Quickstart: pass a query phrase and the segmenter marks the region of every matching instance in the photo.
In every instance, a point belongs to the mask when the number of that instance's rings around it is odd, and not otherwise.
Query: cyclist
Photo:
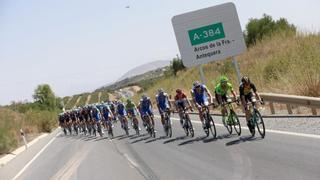
[[[103,105],[102,108],[102,114],[104,121],[104,126],[109,132],[110,127],[111,129],[113,125],[112,126],[111,120],[113,119],[113,115],[111,110],[110,110],[109,106],[105,105]]]
[[[92,111],[92,115],[94,123],[95,124],[97,124],[97,128],[99,128],[96,130],[99,130],[101,119],[102,121],[102,116],[100,111],[98,107],[94,105],[93,104]],[[105,134],[104,133],[100,127],[101,134]]]
[[[124,126],[127,121],[127,116],[126,118],[127,113],[124,105],[122,102],[123,101],[118,100],[116,104],[118,106],[116,106],[118,118],[120,121],[122,129],[123,127],[124,129]]]
[[[139,108],[141,115],[142,118],[144,115],[149,115],[151,120],[151,122],[154,128],[155,126],[153,114],[152,108],[153,110],[151,99],[150,101],[150,97],[148,97],[148,96],[144,94],[140,100],[140,103],[138,108]],[[141,119],[143,119],[144,122],[144,118]]]
[[[77,110],[77,116],[79,120],[79,123],[81,131],[84,133],[86,129],[85,128],[85,119],[82,113],[83,112],[83,108],[81,107],[80,106]]]
[[[112,113],[114,116],[113,115],[113,120],[116,121],[116,116],[115,103],[113,101],[109,101],[109,103],[110,109]]]
[[[165,124],[164,117],[164,112],[171,109],[171,105],[169,100],[167,92],[166,94],[163,89],[160,89],[159,88],[158,93],[156,96],[157,108],[158,106],[159,113],[161,116],[161,122],[164,128],[165,128],[164,125]]]
[[[184,126],[184,124],[182,116],[183,116],[183,110],[187,108],[187,104],[189,109],[190,108],[192,112],[193,110],[191,104],[186,95],[181,89],[176,89],[175,101],[175,105],[176,109],[179,114],[181,126],[185,127]],[[186,112],[187,114],[187,109]]]
[[[237,100],[237,95],[235,91],[234,92],[232,84],[229,81],[229,80],[226,76],[222,76],[220,77],[220,81],[215,87],[215,97],[219,105],[221,105],[227,102],[229,92],[231,92],[233,96],[234,99]],[[225,115],[227,112],[226,106],[221,109],[222,116],[223,114],[223,118],[222,120],[225,126]]]
[[[241,83],[239,87],[240,96],[241,102],[245,111],[247,123],[247,127],[248,126],[250,130],[251,128],[249,123],[250,117],[250,112],[248,108],[247,103],[252,101],[253,96],[255,96],[257,100],[261,101],[261,99],[254,84],[253,84],[247,76],[243,76],[241,80]]]
[[[64,132],[66,136],[66,130],[65,126],[66,128],[65,123],[65,114],[64,113],[60,113],[58,117],[59,123],[59,125]]]
[[[138,111],[136,105],[129,99],[127,99],[127,102],[125,107],[127,112],[128,112],[128,117],[131,119],[132,118],[133,123],[137,125],[140,132],[140,130],[141,130],[139,126],[138,125],[138,121],[137,117]]]
[[[208,106],[210,101],[211,104],[212,102],[212,96],[210,92],[207,87],[203,84],[199,84],[201,83],[199,81],[195,81],[193,84],[193,88],[191,89],[191,93],[193,101],[199,112],[199,117],[202,123],[204,128],[205,128],[205,124],[203,122],[203,118],[202,109],[201,111],[202,106]],[[208,110],[210,111],[209,107]]]

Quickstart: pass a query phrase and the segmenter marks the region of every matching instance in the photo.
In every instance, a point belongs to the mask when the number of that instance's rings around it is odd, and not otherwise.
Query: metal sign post
[[[241,75],[237,60],[236,61],[235,57],[232,57],[232,60],[234,67],[235,68],[237,77],[239,84],[241,84]]]
[[[203,65],[201,65],[203,64],[199,65],[199,68],[200,76],[202,84],[206,84],[207,83],[206,80],[203,69]]]

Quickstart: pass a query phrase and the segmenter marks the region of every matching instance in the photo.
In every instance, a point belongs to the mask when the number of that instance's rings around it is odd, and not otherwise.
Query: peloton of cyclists
[[[146,123],[143,118],[146,115],[148,115],[153,126],[155,126],[153,107],[150,97],[144,94],[141,98],[137,107],[131,99],[127,99],[125,104],[120,100],[114,102],[110,101],[104,103],[88,105],[67,111],[58,115],[59,120],[59,124],[64,130],[71,126],[76,125],[84,132],[92,125],[102,122],[107,130],[112,126],[112,119],[114,119],[117,115],[123,128],[123,122],[128,122],[128,118],[138,125],[138,115],[140,114],[145,127]],[[213,103],[212,96],[209,89],[203,84],[197,81],[195,81],[191,90],[191,95],[194,105],[194,107],[198,109],[200,120],[204,127],[202,112],[203,106],[207,106],[212,103]],[[255,86],[246,75],[241,78],[241,83],[239,87],[239,91],[241,103],[245,112],[248,127],[250,128],[249,120],[250,118],[250,112],[247,105],[252,99],[254,96],[258,101],[262,102]],[[218,104],[222,106],[221,113],[225,115],[226,109],[225,104],[230,94],[234,101],[239,100],[232,84],[226,76],[221,76],[214,89],[215,97]],[[176,93],[174,97],[174,106],[179,115],[181,126],[184,127],[184,124],[182,116],[184,112],[188,113],[188,109],[193,111],[192,106],[186,94],[180,89],[176,89]],[[172,108],[169,98],[169,96],[163,89],[159,89],[155,97],[155,101],[161,117],[161,124],[164,125],[164,112],[169,111],[169,116]],[[225,121],[223,118],[223,122],[225,125]]]

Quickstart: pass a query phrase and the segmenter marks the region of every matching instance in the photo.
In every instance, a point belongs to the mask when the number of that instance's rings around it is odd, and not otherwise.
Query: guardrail
[[[308,107],[311,108],[312,113],[313,115],[317,115],[317,109],[320,108],[320,98],[310,97],[304,96],[286,95],[282,94],[266,93],[260,93],[261,97],[263,97],[266,102],[270,102],[269,103],[270,110],[272,114],[275,114],[275,110],[274,103],[285,104],[286,104],[287,108],[288,114],[293,114],[292,107],[292,105]]]
[[[311,109],[312,115],[316,116],[317,114],[317,109],[320,109],[320,98],[303,96],[289,95],[270,93],[259,93],[260,95],[264,100],[264,101],[268,103],[270,110],[271,114],[276,114],[276,112],[275,103],[280,104],[285,104],[289,115],[293,114],[293,106],[300,106],[307,107]],[[193,106],[195,106],[194,105],[191,99],[190,100]],[[213,96],[214,101],[216,101],[214,97]]]

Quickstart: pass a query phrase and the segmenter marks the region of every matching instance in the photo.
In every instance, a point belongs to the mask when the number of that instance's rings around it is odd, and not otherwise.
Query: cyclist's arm
[[[243,106],[246,106],[244,94],[244,89],[243,85],[240,85],[239,87],[240,99]]]
[[[255,86],[252,82],[250,85],[257,99],[261,101],[261,98],[257,91],[256,87]]]
[[[171,103],[168,96],[166,96],[167,102],[168,100],[169,108],[171,109],[172,108]]]
[[[158,100],[158,96],[156,96],[155,100],[156,98],[156,104],[158,109],[160,110],[160,108]],[[152,107],[152,103],[150,101],[151,109]]]
[[[235,91],[233,90],[231,90],[231,92],[235,100],[237,99],[237,95]]]
[[[189,97],[185,97],[186,100],[189,107],[190,108],[192,109],[192,106],[188,98]]]
[[[192,98],[193,102],[196,107],[197,107],[201,106],[196,102],[195,96],[193,90],[191,90],[191,93],[190,91]]]
[[[206,87],[204,89],[207,94],[208,94],[210,102],[211,104],[213,102],[212,97],[212,96],[209,89]]]
[[[149,98],[149,101],[151,109],[153,109],[153,106],[151,100]],[[159,108],[159,104],[157,103],[158,108]]]

